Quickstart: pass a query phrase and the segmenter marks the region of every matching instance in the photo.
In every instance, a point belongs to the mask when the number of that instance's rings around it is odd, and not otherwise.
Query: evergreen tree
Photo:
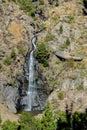
[[[45,112],[42,118],[41,122],[42,126],[42,129],[40,130],[55,130],[56,122],[55,124],[55,119],[51,110],[50,105],[49,103],[48,103],[45,109]]]
[[[28,112],[23,112],[20,117],[19,121],[20,125],[20,130],[41,130],[37,127],[39,127],[38,124],[39,124],[33,116]]]
[[[44,67],[47,67],[48,65],[48,61],[50,54],[50,52],[48,48],[44,42],[41,42],[37,44],[36,54],[36,58],[39,62],[39,63],[43,64]]]

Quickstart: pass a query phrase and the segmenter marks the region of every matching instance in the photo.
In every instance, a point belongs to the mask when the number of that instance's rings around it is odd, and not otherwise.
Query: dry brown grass
[[[55,92],[51,93],[50,98],[48,99],[51,104],[53,108],[54,111],[54,103],[56,106],[55,111],[61,110],[64,111],[66,107],[66,103],[70,106],[72,102],[73,104],[73,112],[77,111],[75,110],[80,111],[84,111],[85,107],[86,109],[87,103],[87,96],[85,96],[83,95],[87,93],[86,91],[76,91],[72,90],[74,91],[70,90],[66,90],[68,91],[64,92],[64,99],[63,100],[59,100],[57,94],[59,92],[53,91]],[[57,101],[59,102],[56,102]]]
[[[0,104],[0,113],[2,120],[2,122],[4,122],[9,119],[11,121],[16,121],[17,122],[19,118],[19,115],[18,114],[14,114],[9,111],[4,105]]]
[[[63,15],[67,15],[65,16],[69,15],[73,15],[73,16],[77,14],[78,12],[78,8],[76,7],[76,3],[75,3],[71,1],[72,2],[67,2],[65,3],[61,6],[60,6],[50,9],[48,13],[49,17],[49,18],[45,23],[47,29],[50,30],[53,28],[54,25],[55,27],[55,21],[53,21],[53,17],[56,17],[57,20],[56,23],[58,23],[58,17]]]
[[[22,26],[20,24],[13,22],[9,27],[9,31],[14,37],[17,41],[18,42],[22,41],[21,40],[22,35],[21,34],[21,30]]]
[[[55,12],[55,14],[60,15],[69,15],[76,14],[77,10],[76,9],[76,4],[72,2],[66,2],[68,3],[64,3],[62,6],[56,7],[53,9],[49,11],[49,15],[52,16],[52,13]]]

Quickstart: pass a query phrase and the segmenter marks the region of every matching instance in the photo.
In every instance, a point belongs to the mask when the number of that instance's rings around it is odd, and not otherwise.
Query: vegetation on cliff
[[[18,88],[19,84],[17,82],[18,74],[20,79],[23,75],[23,69],[24,59],[28,50],[31,33],[40,29],[45,28],[44,32],[40,33],[38,37],[39,41],[41,41],[37,43],[37,49],[35,53],[36,58],[41,65],[42,63],[41,70],[41,74],[44,77],[43,80],[48,83],[43,87],[47,87],[53,91],[48,99],[51,105],[51,108],[48,103],[41,119],[37,119],[32,115],[26,112],[22,113],[18,122],[19,123],[12,122],[8,120],[1,124],[0,123],[2,130],[55,130],[53,129],[60,130],[71,130],[69,129],[80,130],[87,129],[87,112],[75,112],[79,110],[82,111],[87,107],[87,65],[86,67],[87,61],[87,48],[86,50],[87,44],[87,18],[83,14],[83,5],[87,10],[87,0],[68,1],[54,0],[56,1],[50,0],[46,1],[42,0],[2,0],[0,7],[0,14],[1,12],[0,19],[1,24],[0,31],[0,44],[1,42],[0,51],[0,94],[1,102],[5,104],[13,112],[17,112],[15,106],[18,99]],[[69,54],[71,56],[76,57],[80,56],[84,57],[82,61],[66,60],[62,60],[56,57],[54,52],[58,50],[58,49],[63,51],[65,55]],[[36,22],[37,28],[35,25],[35,31],[33,28],[31,31],[30,21],[31,17],[28,17],[32,16]],[[74,106],[73,111],[65,107],[66,100],[68,103],[74,102]],[[19,4],[19,7],[13,3]],[[20,6],[21,11],[18,10]],[[22,84],[24,82],[21,80]],[[11,5],[8,3],[11,2]],[[25,13],[29,15],[25,15]]]
[[[49,66],[48,61],[50,54],[49,48],[47,46],[44,42],[40,42],[38,43],[37,44],[36,54],[36,58],[39,62],[39,63],[43,64],[44,68],[45,67]]]
[[[86,111],[82,113],[78,112],[72,113],[72,103],[70,109],[67,104],[66,107],[66,111],[64,112],[60,110],[56,115],[57,116],[53,115],[53,113],[49,104],[48,103],[45,109],[44,113],[41,119],[35,119],[32,114],[31,114],[28,112],[23,112],[21,115],[18,123],[14,122],[12,122],[8,120],[3,123],[0,124],[1,130],[55,130],[53,129],[58,130],[72,130],[70,129],[76,130],[80,130],[87,129],[87,111]]]

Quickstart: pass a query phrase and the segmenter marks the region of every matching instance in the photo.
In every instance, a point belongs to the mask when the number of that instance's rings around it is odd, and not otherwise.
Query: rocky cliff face
[[[31,50],[32,49],[31,44],[31,40],[33,36],[34,27],[30,25],[32,22],[33,21],[32,18],[27,15],[21,10],[19,8],[14,2],[0,2],[0,103],[4,104],[8,109],[14,113],[15,113],[21,109],[23,109],[23,108],[26,103],[26,94],[28,86],[29,70],[29,53]],[[43,86],[46,85],[47,87],[47,83],[42,79],[43,75],[41,75],[41,73],[40,68],[36,60],[36,76],[38,89],[39,87],[38,93],[40,97],[40,101],[43,107],[45,103],[47,97],[50,92],[51,91],[46,92],[47,89]],[[37,25],[32,24],[35,26]]]
[[[54,89],[54,90],[51,94],[48,99],[52,105],[53,110],[54,110],[56,113],[58,109],[60,109],[64,110],[65,108],[66,103],[73,103],[74,108],[73,109],[74,111],[79,110],[85,110],[83,109],[87,108],[87,103],[86,99],[87,95],[86,96],[87,86],[87,66],[86,68],[87,60],[87,48],[86,50],[87,42],[87,17],[83,15],[82,8],[82,3],[81,3],[77,1],[67,1],[69,2],[61,3],[60,3],[59,7],[55,7],[49,10],[48,13],[48,18],[44,23],[46,27],[47,30],[39,36],[39,41],[43,39],[43,40],[49,47],[51,51],[51,55],[49,61],[49,67],[47,68],[42,68],[42,74],[45,76],[49,86],[49,88]],[[75,61],[71,59],[69,60],[64,60],[55,56],[55,52],[59,51],[57,50],[61,50],[65,56],[69,55],[72,57],[81,57],[84,59],[81,61]]]
[[[74,110],[82,110],[87,107],[86,95],[87,85],[87,58],[86,60],[87,54],[87,17],[83,15],[82,7],[82,1],[78,1],[72,0],[69,1],[59,0],[59,6],[55,7],[55,5],[49,6],[48,2],[46,1],[44,10],[44,14],[46,17],[45,21],[42,21],[38,14],[35,22],[45,26],[46,30],[40,33],[38,37],[38,41],[44,41],[48,46],[51,52],[49,60],[49,67],[45,68],[36,61],[36,76],[38,77],[37,82],[38,86],[43,86],[43,90],[39,94],[42,100],[47,98],[51,91],[52,92],[48,99],[52,105],[52,107],[55,112],[59,109],[65,110],[65,104],[73,102],[74,106]],[[18,103],[19,103],[20,95],[23,99],[25,96],[28,82],[27,78],[28,64],[27,62],[28,60],[26,55],[30,46],[33,28],[30,25],[31,18],[23,13],[16,4],[12,2],[4,3],[0,2],[0,103],[4,103],[6,107],[8,107],[12,112],[16,113],[19,108]],[[73,61],[72,59],[66,60],[61,60],[54,54],[59,50],[63,51],[63,54],[67,55],[68,53],[72,57],[82,57],[83,61]],[[26,58],[26,63],[25,60]],[[23,70],[24,67],[24,72]],[[24,64],[25,61],[25,65]]]
[[[18,90],[20,85],[20,81],[18,81],[18,79],[23,77],[24,76],[23,71],[23,67],[25,59],[25,57],[28,51],[30,45],[30,41],[31,29],[30,24],[31,18],[30,18],[22,12],[16,4],[15,6],[15,3],[11,2],[6,3],[0,2],[0,103],[4,103],[6,107],[8,107],[12,112],[16,113],[17,111],[16,109],[17,105],[16,105],[19,98],[19,92]]]

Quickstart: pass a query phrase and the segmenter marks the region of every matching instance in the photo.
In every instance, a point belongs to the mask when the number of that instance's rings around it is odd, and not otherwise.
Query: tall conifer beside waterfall
[[[23,112],[20,117],[19,121],[21,128],[20,126],[20,130],[37,130],[37,123],[35,118],[28,112]]]
[[[55,126],[56,122],[55,124],[55,119],[51,110],[50,104],[48,103],[45,109],[45,111],[41,121],[42,127],[42,129],[40,130],[55,130]]]

